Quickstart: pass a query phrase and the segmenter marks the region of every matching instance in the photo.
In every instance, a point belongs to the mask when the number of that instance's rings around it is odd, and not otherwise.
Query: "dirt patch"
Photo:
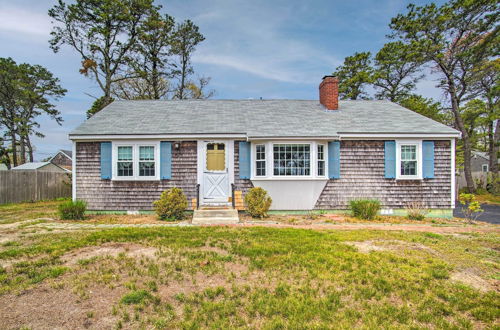
[[[367,240],[369,241],[343,242],[344,243],[356,247],[358,251],[364,253],[368,253],[372,251],[400,251],[401,249],[410,250],[419,250],[428,252],[432,254],[437,254],[436,251],[422,244],[395,240]]]
[[[494,280],[489,281],[480,277],[476,274],[474,270],[470,269],[466,269],[464,270],[458,271],[451,274],[450,279],[454,281],[460,282],[476,289],[483,292],[491,291],[495,291],[500,292],[500,281]]]
[[[273,287],[275,284],[275,280],[268,277],[264,272],[254,270],[250,271],[247,265],[235,262],[228,262],[224,264],[225,271],[221,274],[209,275],[202,272],[197,272],[190,276],[186,276],[182,281],[174,281],[159,287],[158,293],[162,300],[171,303],[179,314],[183,314],[182,305],[176,298],[179,294],[189,295],[196,292],[202,292],[207,289],[221,287],[227,290],[231,290],[233,286],[254,285],[257,283],[261,287]]]
[[[165,223],[164,221],[160,221],[156,215],[149,215],[89,215],[85,221],[85,222],[96,223],[117,223],[129,224],[152,223]]]
[[[0,304],[0,323],[3,329],[17,329],[21,328],[40,329],[79,329],[83,328],[110,329],[117,323],[118,316],[112,316],[112,307],[127,290],[123,288],[111,289],[103,286],[90,290],[88,299],[82,300],[68,288],[57,289],[51,288],[48,283],[42,286],[31,290],[25,291],[19,295],[10,294],[2,296],[2,304]]]
[[[128,243],[107,243],[100,246],[95,246],[87,247],[73,251],[61,257],[61,260],[67,265],[75,265],[79,260],[97,257],[110,256],[115,257],[122,253],[128,256],[137,258],[142,257],[154,258],[158,252],[158,248],[149,247],[141,245]]]
[[[351,216],[348,212],[339,214],[331,213],[324,214],[312,212],[308,214],[272,214],[264,221],[271,222],[275,222],[284,225],[318,225],[331,223],[336,224],[399,224],[424,225],[441,224],[464,225],[464,219],[454,218],[431,218],[429,217],[419,221],[411,220],[403,216],[387,215],[378,215],[375,219],[369,220],[358,219]],[[252,223],[256,221],[245,213],[240,213],[240,221],[244,223]]]
[[[343,242],[346,244],[353,246],[357,248],[359,252],[366,253],[368,253],[372,251],[385,251],[390,250],[386,247],[380,246],[374,244],[374,241],[363,241],[361,242]]]
[[[191,216],[187,214],[183,221],[170,222],[159,220],[157,214],[150,214],[128,215],[122,214],[112,215],[109,214],[105,215],[88,215],[85,220],[85,223],[102,224],[154,224],[177,223],[190,221]]]

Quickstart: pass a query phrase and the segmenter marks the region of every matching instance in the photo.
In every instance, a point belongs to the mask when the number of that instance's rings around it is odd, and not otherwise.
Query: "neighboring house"
[[[487,177],[489,170],[489,157],[488,153],[484,152],[477,151],[473,151],[471,161],[471,173],[473,178],[476,182],[478,184],[484,188],[486,188],[487,181]],[[457,175],[457,183],[458,189],[466,188],[467,185],[464,174],[463,163]],[[500,158],[498,162],[500,165]]]
[[[231,200],[231,187],[245,194],[251,187],[258,186],[267,190],[273,200],[272,210],[347,209],[351,199],[375,198],[380,200],[385,213],[395,213],[414,201],[422,202],[425,207],[449,214],[455,203],[454,189],[455,177],[455,138],[459,137],[458,131],[388,101],[338,101],[338,79],[326,75],[319,87],[320,100],[183,100],[161,101],[115,101],[70,133],[75,163],[73,170],[73,198],[85,200],[90,210],[149,210],[162,191],[175,186],[182,188],[190,200],[197,198],[198,183],[200,205],[220,205]]]
[[[484,152],[477,151],[473,151],[472,153],[471,166],[471,170],[473,173],[476,172],[480,172],[484,173],[489,172],[489,157],[488,153]],[[498,161],[499,165],[500,163],[500,159],[496,161]],[[463,171],[462,169],[461,172]]]
[[[11,170],[24,170],[35,171],[54,172],[68,173],[72,172],[68,170],[58,166],[49,162],[29,162],[31,163],[26,163],[12,168]]]
[[[60,167],[62,167],[70,171],[72,170],[72,151],[68,150],[62,150],[62,149],[58,151],[58,153],[48,160],[50,162]]]

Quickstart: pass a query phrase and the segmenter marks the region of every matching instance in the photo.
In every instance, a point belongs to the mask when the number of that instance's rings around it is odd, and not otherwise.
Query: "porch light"
[[[177,152],[178,151],[180,150],[180,146],[181,146],[180,142],[175,142],[174,144],[174,148]]]

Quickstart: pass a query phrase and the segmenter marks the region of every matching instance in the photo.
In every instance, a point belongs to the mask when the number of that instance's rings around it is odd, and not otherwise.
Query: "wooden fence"
[[[11,170],[9,171],[0,171],[0,204],[21,202],[26,201],[48,200],[63,197],[71,197],[71,175],[64,173],[36,171]]]

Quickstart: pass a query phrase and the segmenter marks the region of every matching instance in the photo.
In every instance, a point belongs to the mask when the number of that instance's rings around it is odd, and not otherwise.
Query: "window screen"
[[[226,169],[225,158],[225,143],[207,143],[206,160],[206,170],[211,171],[223,171]]]

